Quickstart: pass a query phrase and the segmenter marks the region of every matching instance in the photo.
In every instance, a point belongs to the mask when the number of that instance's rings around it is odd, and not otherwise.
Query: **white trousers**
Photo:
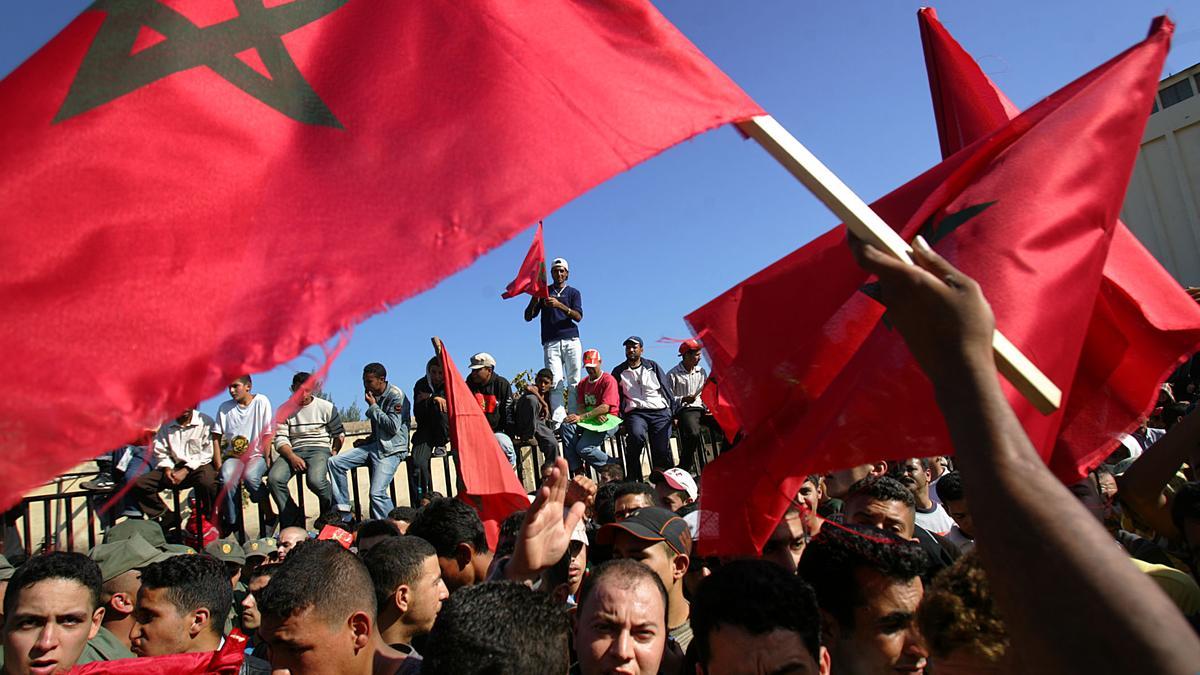
[[[580,338],[564,339],[543,343],[545,366],[554,374],[554,388],[550,395],[550,415],[555,425],[560,424],[567,414],[577,412],[576,388],[581,379],[582,367],[582,350]],[[566,395],[566,410],[563,405],[564,391]]]

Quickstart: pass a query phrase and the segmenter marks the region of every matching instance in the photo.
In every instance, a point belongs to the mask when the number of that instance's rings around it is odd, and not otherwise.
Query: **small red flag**
[[[0,509],[44,480],[126,441],[220,391],[238,375],[266,371],[365,318],[428,288],[595,185],[703,131],[763,112],[646,0],[532,3],[521,2],[278,0],[264,2],[97,2],[0,83],[0,323],[0,382],[31,382],[67,372],[72,383],[38,395],[0,397],[0,438],[5,442]]]
[[[1124,225],[1118,221],[1102,274],[1100,290],[1089,320],[1080,360],[1065,401],[1062,422],[1049,463],[1056,474],[1069,480],[1078,470],[1092,467],[1111,452],[1118,434],[1129,431],[1156,403],[1159,385],[1177,364],[1200,345],[1200,307]],[[938,20],[935,9],[923,7],[918,14],[942,152],[947,157],[1001,127],[1020,113]]]
[[[547,298],[549,294],[546,277],[545,256],[543,238],[543,224],[539,220],[533,240],[515,279],[507,285],[506,290],[501,297],[506,300],[523,293],[539,298]]]
[[[439,352],[445,376],[451,443],[457,453],[458,471],[463,484],[458,496],[477,510],[484,525],[489,547],[494,551],[497,544],[501,522],[515,511],[528,509],[530,503],[522,486],[499,444],[482,409],[457,369],[445,346],[439,342]]]
[[[798,492],[805,475],[906,454],[953,454],[953,449],[928,382],[872,297],[872,280],[853,263],[842,228],[837,228],[690,314],[688,320],[704,343],[747,434],[739,446],[709,465],[718,480],[704,479],[700,541],[707,554],[729,555],[759,550]],[[1071,84],[995,131],[874,204],[876,209],[907,241],[921,233],[941,254],[980,283],[996,314],[998,327],[1068,395],[1082,350],[1088,317],[1096,301],[1102,270],[1174,25],[1162,17],[1146,40]],[[1006,383],[1005,394],[1044,459],[1049,459],[1064,411],[1045,417]],[[783,316],[776,310],[783,297],[792,304]],[[1079,467],[1063,463],[1059,468],[1076,475]],[[775,337],[782,332],[790,337],[783,345]]]

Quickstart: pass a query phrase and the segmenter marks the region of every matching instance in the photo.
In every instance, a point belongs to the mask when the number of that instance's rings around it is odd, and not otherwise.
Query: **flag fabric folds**
[[[505,456],[492,430],[482,409],[457,369],[445,346],[441,345],[438,351],[445,376],[449,422],[450,439],[456,454],[456,461],[461,483],[458,487],[458,496],[477,510],[483,523],[490,549],[494,551],[498,540],[500,523],[515,511],[528,509],[530,503],[525,490]]]
[[[872,280],[853,263],[840,226],[730,290],[686,317],[705,347],[747,435],[740,445],[708,465],[703,487],[700,541],[706,554],[729,555],[758,551],[799,490],[804,475],[863,464],[882,458],[952,454],[952,447],[929,385],[872,295]],[[998,328],[1068,395],[1080,356],[1112,235],[1174,26],[1159,18],[1146,39],[877,202],[874,209],[908,241],[920,233],[948,260],[979,281],[995,312]],[[1044,417],[1005,382],[1006,395],[1043,458],[1049,461],[1064,411]],[[1060,478],[1078,471],[1065,457],[1058,465]],[[785,346],[777,342],[778,334],[790,335]]]
[[[1109,455],[1117,435],[1130,430],[1155,405],[1159,385],[1182,358],[1200,347],[1200,307],[1122,223],[1118,221],[1103,269],[1099,293],[1089,320],[1079,363],[1065,403],[1062,422],[1049,463],[1057,475],[1067,480]],[[942,153],[945,158],[998,128],[1020,113],[938,20],[935,9],[922,8],[918,15]]]
[[[533,240],[515,279],[507,285],[506,290],[501,296],[504,300],[525,293],[537,298],[548,298],[549,292],[546,277],[545,258],[543,232],[543,224],[539,220]]]
[[[97,661],[75,667],[69,672],[78,675],[235,675],[240,672],[245,656],[246,636],[236,629],[226,637],[224,645],[218,651],[177,654],[150,657],[128,658],[109,661]]]
[[[217,392],[238,375],[268,370],[358,321],[428,288],[589,188],[687,138],[727,122],[762,114],[761,109],[645,0],[595,0],[529,4],[504,2],[295,0],[256,4],[99,0],[0,84],[0,217],[1,377],[8,382],[60,381],[38,396],[9,396],[0,401],[0,432],[6,455],[1,509],[44,480],[120,444]]]

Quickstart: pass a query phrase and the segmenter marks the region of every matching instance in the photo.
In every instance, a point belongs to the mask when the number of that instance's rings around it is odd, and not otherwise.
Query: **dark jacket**
[[[511,425],[512,415],[512,387],[508,380],[494,372],[487,383],[481,385],[474,382],[468,375],[467,380],[468,387],[475,396],[482,408],[493,432],[507,433]]]
[[[446,445],[449,441],[449,422],[447,413],[441,411],[433,399],[436,396],[446,398],[445,384],[437,389],[431,386],[428,375],[416,381],[413,389],[414,400],[413,409],[417,427],[414,436],[414,443],[423,442],[436,446]]]
[[[670,380],[665,370],[653,360],[642,358],[643,366],[652,369],[658,380],[664,398],[672,415],[676,412],[675,400],[671,393]],[[620,403],[620,413],[624,415],[626,402],[625,388],[621,384],[621,374],[629,369],[628,362],[624,361],[611,371],[612,376],[617,380]]]

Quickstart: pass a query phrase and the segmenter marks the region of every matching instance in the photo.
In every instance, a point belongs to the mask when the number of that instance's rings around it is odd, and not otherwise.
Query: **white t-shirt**
[[[263,454],[258,440],[270,427],[273,415],[271,403],[265,395],[255,394],[249,405],[243,407],[231,399],[221,404],[216,417],[214,429],[215,433],[221,434],[225,442],[229,443],[238,436],[244,436],[250,443],[251,450],[247,452],[247,457]]]
[[[926,512],[919,507],[916,510],[915,519],[917,525],[930,532],[944,536],[957,524],[949,515],[941,504],[935,504],[932,509]]]

